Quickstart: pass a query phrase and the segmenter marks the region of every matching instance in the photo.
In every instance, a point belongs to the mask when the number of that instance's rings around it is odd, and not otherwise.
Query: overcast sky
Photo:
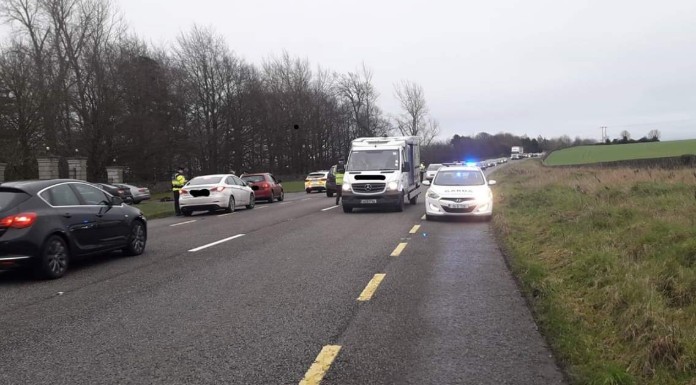
[[[607,126],[609,137],[617,137],[624,128],[638,139],[652,129],[661,130],[663,140],[696,138],[696,0],[492,0],[488,1],[326,0],[116,0],[132,31],[154,44],[172,46],[178,35],[195,25],[210,26],[224,37],[232,50],[247,61],[259,64],[265,58],[287,51],[293,56],[309,59],[311,64],[339,72],[355,71],[363,63],[374,72],[374,84],[380,93],[379,103],[388,114],[399,114],[398,104],[394,97],[393,84],[403,78],[418,83],[424,88],[431,115],[441,123],[441,138],[482,132],[551,137],[566,135],[600,139],[600,126]]]

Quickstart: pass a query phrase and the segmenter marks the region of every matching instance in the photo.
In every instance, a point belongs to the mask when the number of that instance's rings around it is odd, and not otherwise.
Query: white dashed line
[[[180,225],[196,222],[196,220],[188,220],[190,221],[181,222],[173,224],[170,225],[170,227],[178,226]]]
[[[334,205],[336,206],[332,206],[327,208],[322,209],[321,211],[326,211],[339,207],[338,205]]]
[[[243,236],[246,234],[237,234],[237,235],[230,237],[205,245],[189,250],[189,252],[194,252],[223,243]]]

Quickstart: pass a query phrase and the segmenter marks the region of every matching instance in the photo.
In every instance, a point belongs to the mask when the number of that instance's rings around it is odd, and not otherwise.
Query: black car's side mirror
[[[119,206],[123,204],[123,202],[124,202],[122,198],[116,196],[112,196],[114,197],[111,197],[111,202],[110,200],[111,205],[115,206]]]

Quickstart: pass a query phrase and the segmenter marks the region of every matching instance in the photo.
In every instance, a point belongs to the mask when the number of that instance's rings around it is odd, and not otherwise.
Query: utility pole
[[[602,142],[604,143],[608,139],[607,130],[607,126],[601,126],[602,134]]]

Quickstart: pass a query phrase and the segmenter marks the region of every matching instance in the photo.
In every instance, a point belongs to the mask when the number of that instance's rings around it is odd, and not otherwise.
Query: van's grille
[[[359,193],[378,193],[384,191],[386,184],[384,183],[353,183],[352,186],[353,191]]]

